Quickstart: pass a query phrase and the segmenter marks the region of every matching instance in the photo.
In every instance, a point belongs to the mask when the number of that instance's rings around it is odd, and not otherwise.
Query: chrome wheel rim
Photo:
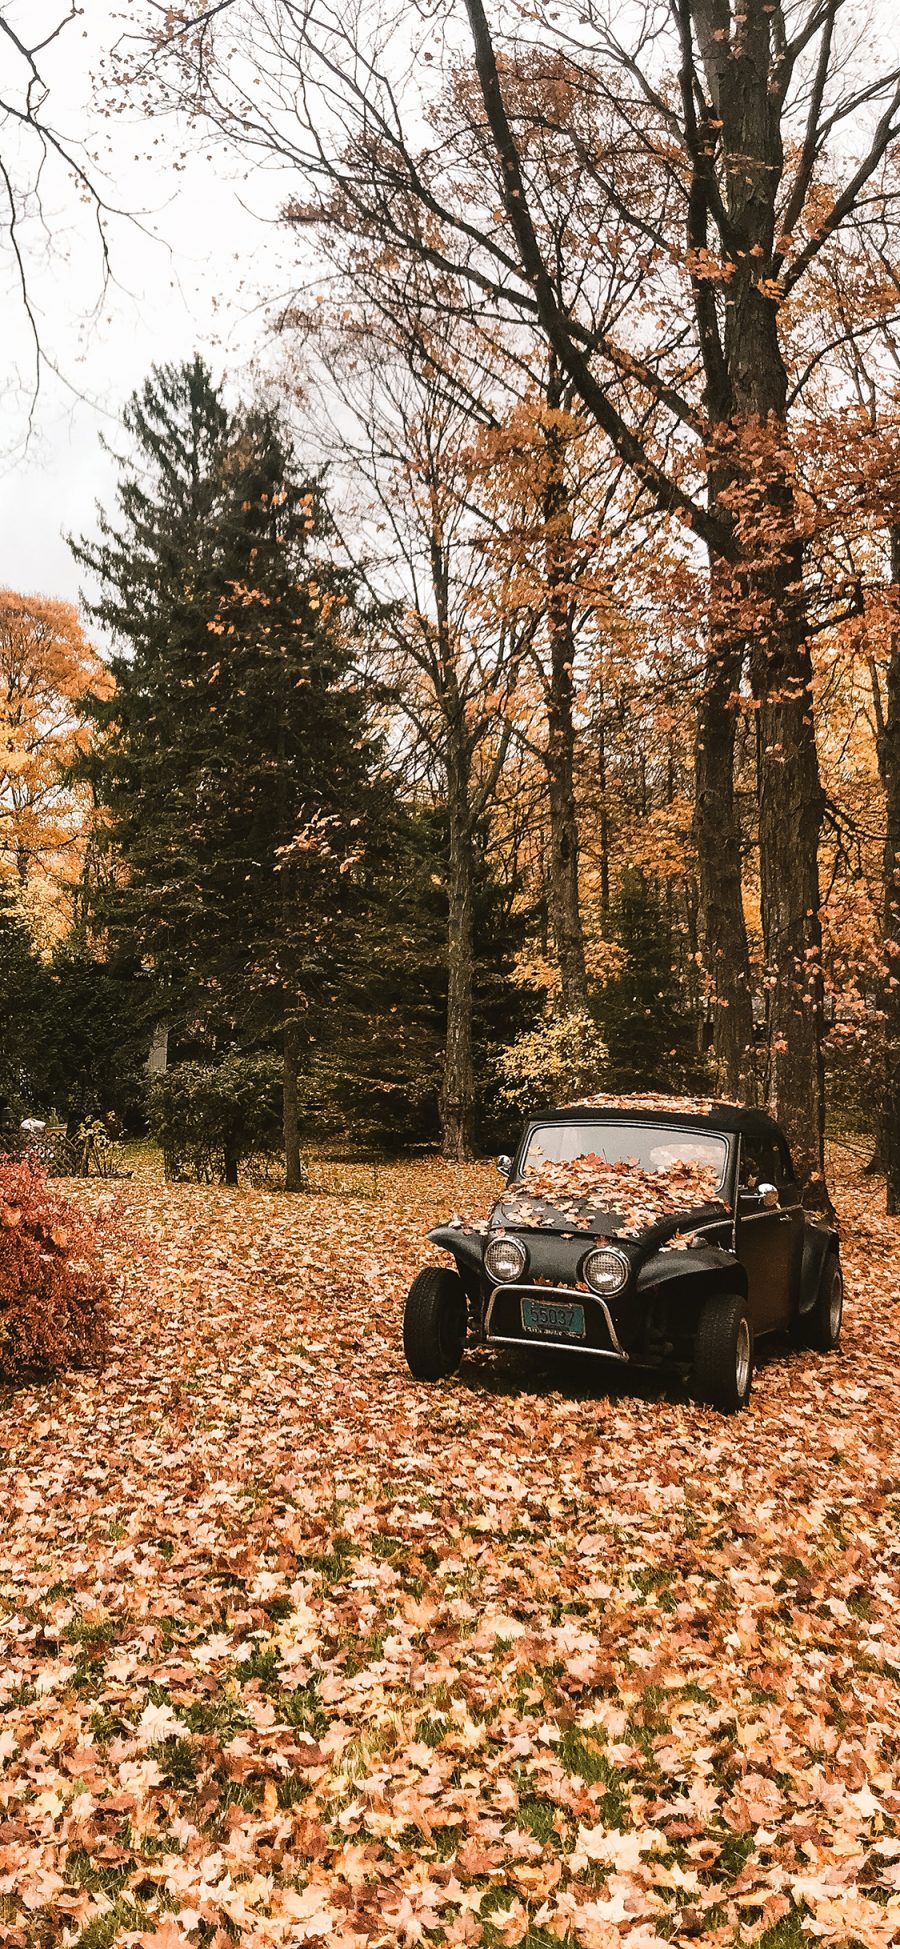
[[[842,1321],[843,1293],[842,1276],[839,1269],[835,1269],[832,1284],[829,1305],[829,1326],[831,1339],[836,1342],[840,1333]]]
[[[735,1360],[735,1376],[737,1392],[740,1398],[747,1392],[750,1377],[751,1359],[751,1342],[750,1329],[747,1320],[742,1318],[739,1323],[736,1339]]]

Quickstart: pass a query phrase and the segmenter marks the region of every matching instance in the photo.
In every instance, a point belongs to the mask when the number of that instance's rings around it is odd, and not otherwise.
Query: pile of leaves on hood
[[[583,1109],[590,1110],[632,1110],[639,1114],[657,1114],[661,1113],[684,1114],[695,1116],[710,1116],[717,1108],[732,1107],[721,1104],[710,1098],[667,1095],[649,1093],[629,1094],[601,1093],[562,1106],[569,1110]]]
[[[16,1392],[2,1413],[0,1942],[173,1949],[382,1948],[423,1943],[609,1949],[856,1942],[875,1949],[900,1941],[900,1615],[897,1604],[897,1519],[900,1512],[900,1223],[882,1218],[871,1179],[839,1185],[848,1279],[846,1342],[837,1357],[775,1348],[760,1369],[747,1413],[727,1420],[653,1379],[470,1355],[463,1376],[429,1389],[410,1380],[399,1344],[404,1291],[429,1252],[421,1235],[447,1201],[486,1205],[492,1173],[420,1163],[350,1180],[357,1193],[303,1197],[131,1182],[104,1245],[116,1300],[108,1369]],[[94,1208],[111,1194],[96,1184],[78,1194]]]
[[[634,1237],[661,1220],[717,1201],[718,1172],[711,1164],[680,1160],[661,1170],[645,1170],[634,1160],[610,1162],[593,1153],[573,1160],[541,1163],[515,1182],[501,1201],[498,1216],[502,1226],[529,1227],[558,1227],[560,1217],[575,1230],[604,1232],[603,1218],[608,1219],[607,1233]]]

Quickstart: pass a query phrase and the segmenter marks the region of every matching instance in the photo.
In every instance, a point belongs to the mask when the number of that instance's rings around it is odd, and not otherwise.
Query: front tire
[[[429,1267],[419,1273],[413,1283],[405,1304],[403,1328],[404,1353],[411,1373],[418,1380],[434,1382],[456,1372],[462,1360],[467,1332],[467,1311],[465,1291],[458,1274],[450,1269]]]
[[[843,1312],[843,1280],[839,1259],[836,1253],[830,1251],[824,1264],[815,1305],[810,1313],[803,1317],[804,1339],[809,1346],[821,1351],[834,1351],[840,1343]]]
[[[694,1346],[694,1388],[698,1399],[726,1413],[737,1412],[746,1405],[751,1390],[753,1371],[753,1335],[746,1301],[738,1295],[723,1295],[707,1300],[700,1315]]]

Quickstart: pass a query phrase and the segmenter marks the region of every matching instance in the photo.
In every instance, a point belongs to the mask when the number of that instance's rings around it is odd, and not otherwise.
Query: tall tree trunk
[[[285,1157],[285,1188],[289,1193],[302,1191],[303,1183],[300,1138],[298,1075],[299,1067],[299,1054],[296,1024],[286,1015],[283,1030],[283,1126]]]
[[[474,881],[473,834],[469,803],[467,768],[461,754],[449,751],[447,768],[449,825],[447,1022],[441,1110],[443,1156],[455,1161],[468,1160],[474,1156],[474,1113],[475,1097],[472,1022],[474,991]]]
[[[788,1137],[808,1207],[830,1210],[824,1167],[823,977],[818,849],[823,803],[812,711],[812,668],[806,633],[799,543],[794,556],[779,563],[772,578],[770,621],[763,621],[750,668],[757,705],[759,834],[761,911],[769,999],[768,1098]]]
[[[778,341],[774,306],[756,296],[754,327],[741,339],[736,399],[747,412],[736,433],[740,515],[734,532],[747,535],[738,555],[735,591],[746,607],[750,674],[757,716],[757,778],[761,912],[768,1005],[768,1098],[788,1137],[807,1206],[830,1211],[824,1164],[823,974],[818,851],[824,800],[820,777],[813,716],[812,672],[804,583],[804,549],[797,526],[793,487],[786,466],[786,376]]]
[[[550,843],[547,879],[548,905],[560,978],[561,1012],[579,1012],[587,1008],[587,985],[583,929],[579,893],[579,841],[575,789],[574,667],[575,647],[572,618],[571,588],[573,547],[570,498],[565,473],[565,435],[560,416],[565,405],[561,371],[552,349],[549,354],[546,398],[549,411],[544,436],[548,471],[543,496],[544,543],[550,666],[547,694],[548,730],[545,763],[547,775]]]
[[[547,905],[559,971],[559,1003],[565,1015],[587,1009],[588,995],[579,891],[579,817],[575,803],[575,640],[570,588],[573,577],[573,519],[565,470],[565,390],[558,359],[551,350],[547,356],[547,416],[543,438],[548,471],[544,489],[544,552],[549,642],[549,683],[547,687],[547,748],[545,758],[549,812],[549,856],[547,876]]]
[[[748,942],[743,908],[740,836],[734,793],[735,703],[741,672],[741,649],[730,639],[718,641],[718,592],[713,585],[711,608],[711,651],[709,668],[697,705],[695,748],[695,797],[694,830],[698,861],[700,919],[705,967],[713,1011],[713,1047],[718,1089],[736,1101],[755,1101],[757,1092],[753,1051],[752,987]],[[712,564],[711,581],[715,586],[718,571]]]
[[[602,688],[599,693],[600,714],[598,719],[595,743],[599,800],[598,835],[600,870],[600,913],[604,925],[608,917],[610,905],[610,843],[607,786],[606,735],[603,715],[604,703]]]
[[[584,941],[579,892],[579,840],[574,783],[574,761],[573,686],[571,676],[571,639],[568,632],[553,636],[548,711],[547,769],[550,846],[548,879],[548,902],[560,979],[560,1002],[562,1013],[583,1011],[588,1006]]]
[[[884,1044],[879,1152],[886,1179],[886,1209],[889,1215],[900,1215],[900,527],[893,527],[890,536],[892,596],[897,606],[890,633],[884,695],[873,663],[872,674],[878,736],[877,741],[879,770],[885,797],[885,841],[883,855],[883,925],[885,962],[881,996]]]
[[[694,248],[705,245],[710,206],[710,125],[696,123],[690,27],[697,35],[716,132],[722,147],[730,272],[721,338],[713,294],[702,278],[695,284],[695,309],[704,361],[711,428],[710,465],[730,483],[714,509],[730,532],[737,634],[748,643],[758,730],[758,778],[761,911],[769,1002],[768,1081],[770,1102],[787,1130],[806,1200],[813,1207],[828,1208],[824,1169],[821,929],[819,907],[818,847],[823,803],[812,715],[811,665],[803,584],[804,551],[796,517],[787,416],[787,377],[779,336],[778,305],[770,274],[775,252],[777,199],[784,163],[772,9],[761,0],[750,0],[728,32],[715,0],[688,0],[682,36],[682,97],[694,151],[688,238]]]

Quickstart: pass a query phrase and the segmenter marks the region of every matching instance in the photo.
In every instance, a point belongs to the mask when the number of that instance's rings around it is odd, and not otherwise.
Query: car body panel
[[[829,1254],[838,1255],[839,1239],[836,1229],[820,1221],[813,1220],[806,1223],[803,1235],[797,1309],[797,1317],[803,1317],[810,1313],[815,1305],[825,1262]]]

